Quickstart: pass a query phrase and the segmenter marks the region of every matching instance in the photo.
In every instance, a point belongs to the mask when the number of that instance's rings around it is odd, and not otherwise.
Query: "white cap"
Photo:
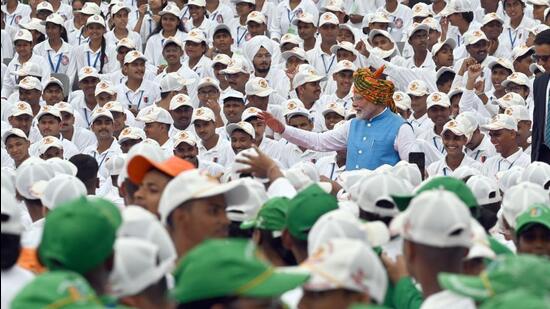
[[[492,70],[494,66],[498,64],[499,65],[513,72],[514,70],[513,64],[508,59],[500,57],[496,58],[487,65],[487,67],[491,70]]]
[[[296,45],[300,45],[302,42],[301,38],[295,34],[289,33],[285,33],[281,38],[280,45],[281,43],[281,46],[287,43],[295,44]]]
[[[497,256],[491,248],[487,233],[486,234],[485,230],[478,221],[471,217],[471,228],[473,236],[472,245],[465,259],[467,260],[477,258],[482,258],[493,259]]]
[[[531,63],[529,67],[529,71],[534,74],[538,74],[539,72],[544,73],[546,71],[543,66],[542,66],[537,63]]]
[[[184,48],[184,44],[183,43],[179,38],[172,36],[171,36],[164,40],[162,44],[163,48],[164,49],[167,45],[172,43],[177,45],[178,46],[182,49]]]
[[[283,115],[287,120],[295,116],[303,116],[309,118],[307,119],[311,119],[311,115],[309,111],[302,106],[298,106],[294,108],[288,108],[284,111]]]
[[[73,163],[68,160],[63,159],[58,157],[52,157],[47,160],[47,163],[50,164],[53,170],[55,175],[59,174],[63,174],[72,176],[76,176],[78,169]]]
[[[353,213],[345,209],[336,209],[322,215],[315,223],[308,234],[308,255],[312,255],[319,247],[331,239],[342,238],[358,240],[373,247],[384,245],[389,242],[390,238],[389,231],[386,225],[379,221],[364,223],[359,220]]]
[[[492,118],[488,124],[481,126],[484,128],[488,130],[498,130],[505,129],[517,131],[517,124],[515,120],[512,116],[504,114],[498,114]]]
[[[63,145],[61,141],[56,137],[52,136],[45,136],[47,137],[43,137],[39,142],[38,140],[38,153],[39,155],[43,155],[46,151],[52,147],[54,147],[58,149],[63,150]]]
[[[449,72],[455,75],[456,77],[456,72],[451,68],[449,67],[443,66],[439,68],[436,73],[436,81],[444,74],[448,72]]]
[[[428,89],[427,85],[424,81],[420,80],[413,80],[408,84],[406,92],[407,94],[415,96],[422,96],[427,95],[430,93]]]
[[[121,153],[113,156],[110,158],[106,160],[105,165],[109,175],[112,176],[116,176],[120,175],[120,174],[124,168],[126,161],[127,154],[125,154]]]
[[[539,161],[534,161],[529,164],[523,171],[520,177],[520,181],[531,182],[542,186],[545,190],[550,192],[550,165],[547,163]]]
[[[431,16],[434,14],[430,7],[427,4],[418,2],[420,3],[416,3],[412,8],[413,18],[416,17],[426,17]]]
[[[245,121],[252,117],[258,117],[261,111],[261,110],[255,107],[247,107],[243,112],[241,116],[242,121]]]
[[[19,81],[17,87],[20,88],[28,90],[37,90],[42,91],[42,85],[39,79],[33,76],[26,76],[26,77]]]
[[[450,46],[453,51],[456,47],[456,41],[452,38],[447,38],[445,41],[434,44],[431,51],[432,55],[436,55],[441,49],[442,47],[446,45]]]
[[[289,61],[287,60],[292,57],[296,57],[301,60],[307,60],[306,52],[301,48],[299,47],[293,47],[292,49],[285,51],[282,54],[281,52],[281,56],[285,61]],[[331,47],[331,52],[333,47],[334,49],[334,47],[335,46]]]
[[[310,274],[309,280],[304,284],[303,288],[307,291],[324,291],[336,289],[344,289],[367,294],[378,303],[383,303],[385,298],[388,281],[386,271],[378,257],[371,248],[362,241],[351,239],[342,238],[338,239],[333,239],[324,244],[298,267],[307,269]]]
[[[102,27],[106,27],[105,21],[103,17],[100,15],[93,15],[88,18],[86,22],[86,26],[90,25],[91,24],[98,24],[104,26]]]
[[[527,107],[526,106],[518,105],[512,105],[514,106],[510,106],[505,109],[504,114],[506,114],[511,116],[517,121],[515,122],[524,121],[531,121],[531,119],[529,111]]]
[[[253,126],[249,123],[244,121],[242,121],[235,123],[231,123],[227,125],[226,130],[229,136],[236,130],[241,130],[252,137],[252,139],[255,139],[255,131]]]
[[[364,26],[373,23],[386,23],[390,24],[391,22],[389,19],[389,15],[386,13],[382,11],[375,11],[377,12],[368,15],[368,18],[365,18],[364,21],[368,22],[365,25],[365,22],[363,24]]]
[[[248,192],[241,182],[233,181],[222,184],[196,169],[192,169],[181,173],[169,182],[165,188],[160,200],[158,210],[161,216],[161,220],[164,224],[171,212],[180,205],[190,200],[211,197],[221,194],[225,194],[225,201],[227,205],[236,205],[247,200],[248,196]]]
[[[312,82],[323,81],[327,79],[323,76],[318,74],[318,73],[312,66],[308,65],[300,65],[298,68],[298,73],[294,76],[293,81],[293,86],[296,88],[306,83]]]
[[[19,26],[20,28],[29,30],[30,31],[34,30],[40,32],[40,33],[45,35],[46,34],[45,29],[45,25],[43,21],[37,18],[32,18],[26,23],[20,23]]]
[[[116,51],[118,51],[120,47],[125,47],[131,50],[132,50],[136,49],[135,42],[131,39],[127,37],[118,41],[116,45]]]
[[[188,131],[179,131],[179,132],[175,134],[173,138],[173,144],[175,149],[182,142],[187,144],[191,146],[196,146],[197,144],[197,140],[196,136],[192,133]]]
[[[188,107],[194,108],[195,107],[190,97],[184,94],[176,94],[170,101],[169,110],[171,111],[183,106],[190,106]]]
[[[351,71],[353,72],[357,70],[357,68],[354,63],[353,63],[348,60],[342,60],[337,63],[333,72],[333,74],[338,73],[344,71]]]
[[[261,77],[254,77],[249,79],[245,85],[245,92],[247,96],[253,96],[266,97],[272,94],[274,90],[272,89],[266,79],[265,79]]]
[[[111,112],[105,108],[99,107],[100,108],[96,108],[92,113],[90,122],[93,124],[97,118],[102,117],[106,117],[112,120],[114,120],[114,119]]]
[[[376,214],[385,217],[392,217],[398,214],[399,211],[391,196],[394,195],[405,195],[410,194],[410,187],[401,179],[390,173],[375,173],[361,179],[359,184],[358,193],[356,197],[356,202],[362,210]]]
[[[21,235],[21,234],[25,228],[21,222],[21,209],[16,200],[15,195],[11,193],[8,189],[3,186],[1,188],[0,200],[1,198],[1,211],[2,217],[6,216],[6,221],[2,221],[1,228],[1,233],[4,234]],[[1,172],[4,174],[4,171]]]
[[[144,108],[140,110],[135,120],[141,121],[145,123],[151,123],[156,122],[171,125],[173,124],[173,120],[169,112],[165,109],[156,105],[152,105]]]
[[[502,86],[506,87],[509,83],[516,83],[514,84],[530,87],[530,83],[529,78],[523,73],[519,72],[515,72],[513,73],[507,77],[507,79],[502,82]]]
[[[479,121],[475,113],[471,111],[464,111],[466,112],[459,113],[456,118],[457,122],[461,123],[466,129],[468,133],[469,134],[473,134],[473,133],[479,126]]]
[[[60,119],[61,121],[61,116],[60,112],[56,107],[47,105],[45,105],[41,107],[35,118],[38,120],[43,116],[48,114]]]
[[[332,11],[333,12],[340,12],[345,13],[345,10],[344,5],[342,0],[328,0],[324,3],[326,4],[320,9],[320,12]]]
[[[503,109],[505,109],[512,106],[526,106],[526,102],[522,96],[518,94],[513,92],[509,92],[497,100],[498,105]]]
[[[114,266],[109,278],[110,285],[113,296],[118,297],[131,296],[136,295],[156,283],[170,272],[171,263],[158,263],[159,257],[159,247],[155,244],[140,238],[130,237],[118,237],[114,245]]]
[[[46,10],[52,13],[54,13],[54,10],[52,5],[47,1],[43,1],[37,4],[36,9],[37,11],[42,10]]]
[[[502,24],[504,24],[504,20],[495,12],[490,12],[484,16],[482,22],[482,26],[484,26],[491,22],[495,20],[499,21]]]
[[[407,34],[408,38],[412,37],[413,34],[418,31],[424,30],[428,32],[430,29],[430,28],[427,24],[419,23],[413,23],[409,28]]]
[[[166,14],[171,14],[179,18],[180,18],[181,14],[181,12],[177,5],[176,4],[172,2],[168,2],[168,3],[159,13],[160,16],[162,16]],[[191,4],[198,5],[194,3],[197,1],[190,1],[189,0],[188,5],[193,5]],[[203,0],[198,0],[203,2],[205,1]]]
[[[30,42],[34,41],[33,40],[33,38],[31,32],[25,29],[20,29],[15,35],[13,39],[13,42],[15,42],[19,40]]]
[[[455,87],[451,89],[448,94],[449,99],[453,99],[451,98],[455,96],[455,95],[462,94],[464,92],[464,88],[460,87]]]
[[[468,142],[470,141],[471,137],[471,133],[468,132],[468,130],[464,124],[453,119],[453,120],[448,121],[443,127],[442,132],[441,130],[441,134],[442,136],[444,132],[448,130],[457,135],[466,137]]]
[[[340,103],[334,102],[330,102],[326,104],[325,105],[323,109],[322,114],[324,116],[330,112],[333,112],[343,117],[345,117],[345,113],[346,113],[344,106]]]
[[[326,12],[322,14],[319,19],[319,27],[321,27],[325,24],[328,24],[339,25],[340,22],[339,22],[338,18],[334,13],[330,12]]]
[[[264,14],[260,12],[256,11],[253,11],[249,13],[246,20],[246,24],[248,24],[250,22],[255,22],[259,24],[266,24],[266,18]]]
[[[213,111],[209,108],[205,107],[199,107],[193,111],[193,114],[191,123],[193,123],[197,120],[210,121],[215,121],[215,115]]]
[[[390,232],[397,234],[401,234],[403,238],[421,244],[429,246],[442,248],[459,246],[469,248],[471,244],[472,235],[470,222],[471,216],[470,212],[466,205],[453,193],[442,189],[440,190],[430,190],[421,193],[412,200],[409,206],[404,212],[399,214],[390,224]]]
[[[165,74],[160,81],[160,89],[161,93],[163,92],[180,91],[186,86],[190,85],[195,81],[192,79],[186,79],[182,77],[179,73],[175,72]]]
[[[28,138],[24,132],[21,130],[13,127],[9,129],[2,134],[2,142],[5,146],[6,142],[6,140],[11,136],[16,136],[28,140]]]
[[[391,173],[397,177],[401,179],[405,180],[414,188],[418,186],[422,182],[422,178],[421,173],[417,165],[403,160],[400,161],[392,168]]]
[[[87,189],[80,179],[72,175],[63,174],[59,174],[46,182],[41,198],[42,205],[52,211],[56,207],[66,202],[70,201],[79,197],[87,195]]]
[[[450,0],[447,4],[445,8],[439,13],[439,15],[444,16],[448,16],[452,14],[458,13],[473,12],[473,10],[471,4],[469,0]]]
[[[497,173],[497,179],[499,187],[500,190],[505,193],[509,190],[508,189],[517,184],[521,182],[520,179],[524,169],[524,167],[516,166],[512,166],[510,169]]]
[[[97,15],[101,14],[101,10],[99,6],[95,3],[91,2],[85,2],[80,12],[81,14],[90,15]]]
[[[246,189],[249,197],[244,201],[238,204],[228,204],[226,210],[227,217],[231,221],[242,222],[251,220],[257,217],[258,212],[264,203],[268,200],[268,196],[265,187],[262,182],[250,177],[246,177],[238,180]]]
[[[393,100],[396,105],[396,107],[402,110],[411,110],[411,99],[409,95],[404,92],[399,91],[395,91],[393,95]]]
[[[43,89],[44,87],[44,89],[48,87],[49,85],[54,84],[58,85],[63,91],[63,89],[64,87],[62,82],[58,79],[52,76],[50,76],[44,83]]]
[[[347,41],[341,41],[343,42],[339,42],[331,47],[330,49],[333,54],[336,54],[338,50],[343,49],[345,50],[353,53],[356,54],[356,50],[354,45],[351,43]]]
[[[436,91],[437,92],[432,92],[428,97],[426,103],[427,103],[427,107],[428,109],[434,106],[439,106],[443,107],[448,108],[451,106],[449,97],[445,93]]]
[[[502,198],[496,179],[492,177],[488,177],[484,175],[473,175],[467,180],[466,184],[470,189],[474,195],[479,205],[485,205],[500,202]]]
[[[129,139],[135,140],[139,139],[143,140],[142,141],[146,139],[146,135],[143,129],[135,127],[125,127],[120,133],[118,138],[118,142],[119,144]]]
[[[143,61],[147,62],[147,59],[140,51],[136,50],[132,50],[125,55],[124,60],[124,64],[128,64],[133,62],[139,59],[143,60]]]
[[[533,5],[548,6],[550,6],[546,0],[527,0],[527,2]]]
[[[111,11],[111,15],[113,15],[119,12],[119,11],[124,10],[128,11],[129,14],[131,11],[130,7],[126,6],[122,1],[121,3],[117,3],[111,6],[110,13]]]
[[[220,88],[218,80],[210,77],[203,77],[199,82],[197,88],[197,90],[199,90],[204,87],[211,86],[213,86],[219,90],[220,90]]]
[[[212,60],[213,65],[220,63],[225,65],[229,65],[231,62],[231,57],[228,56],[228,55],[220,53],[215,56],[214,57]]]
[[[54,104],[54,107],[58,109],[61,112],[66,112],[72,114],[70,115],[74,115],[74,109],[72,105],[66,102],[62,102],[64,101]]]
[[[193,5],[201,7],[205,7],[206,5],[206,1],[204,0],[190,0],[188,3],[188,5]]]
[[[543,203],[547,204],[550,203],[550,195],[540,185],[529,182],[520,182],[520,183],[511,187],[505,192],[501,205],[503,211],[503,215],[510,227],[515,228],[516,226],[516,218],[530,206],[536,203]]]
[[[100,78],[99,75],[98,71],[94,68],[89,66],[86,66],[81,69],[80,69],[78,74],[79,80],[80,81],[81,81],[86,78],[91,77],[99,79]]]
[[[201,30],[197,28],[190,30],[184,41],[185,42],[191,41],[192,42],[199,43],[203,43],[201,42],[207,43],[207,39],[204,32]]]
[[[300,12],[296,17],[296,18],[292,20],[292,24],[295,25],[297,25],[299,21],[300,22],[311,24],[313,24],[316,28],[318,24],[317,21],[318,21],[317,17],[308,12]]]
[[[465,45],[471,45],[476,43],[482,40],[488,41],[488,40],[484,32],[480,30],[470,30],[464,34],[464,37]]]
[[[28,115],[32,117],[34,117],[31,106],[27,103],[22,101],[18,101],[15,105],[12,106],[10,111],[9,112],[8,118],[11,117],[16,117],[22,115]]]
[[[17,168],[15,182],[16,188],[19,194],[24,198],[33,200],[40,199],[44,187],[39,183],[42,181],[46,181],[54,177],[54,173],[48,163],[43,160],[36,158],[32,160],[28,159],[21,165]]]
[[[243,103],[244,105],[244,95],[240,92],[231,88],[227,88],[222,94],[221,98],[220,98],[222,102],[224,102],[228,99],[231,98],[235,98],[241,100]]]
[[[121,113],[125,113],[125,111],[123,105],[118,101],[110,101],[103,105],[103,109],[104,108],[110,111],[111,113],[116,112]]]
[[[528,46],[524,44],[521,44],[513,49],[512,54],[512,60],[515,61],[516,61],[516,59],[523,56],[534,49],[534,47],[532,46]]]
[[[474,168],[470,166],[464,165],[465,166],[460,166],[456,169],[453,171],[452,176],[458,179],[462,180],[468,177],[476,175],[481,175],[481,171],[478,169]]]
[[[221,71],[222,74],[232,74],[243,73],[248,74],[252,71],[250,66],[246,60],[239,58],[235,58],[237,59],[231,59],[231,61],[228,65],[227,68]]]
[[[428,25],[431,31],[436,31],[440,33],[442,32],[441,25],[440,27],[439,21],[432,17],[427,17],[421,22],[424,24]]]
[[[13,72],[9,74],[16,75],[19,77],[29,76],[42,77],[42,68],[38,63],[32,62],[29,61],[20,66],[18,70],[14,72]]]

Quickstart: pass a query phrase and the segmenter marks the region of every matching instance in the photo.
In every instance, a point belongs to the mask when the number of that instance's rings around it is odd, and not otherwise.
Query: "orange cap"
[[[129,178],[133,183],[137,184],[141,184],[146,173],[153,169],[156,169],[172,177],[175,177],[182,172],[188,170],[194,169],[196,167],[190,162],[175,156],[173,156],[166,160],[161,162],[158,162],[151,160],[144,156],[138,155],[131,159],[128,165],[128,174]]]

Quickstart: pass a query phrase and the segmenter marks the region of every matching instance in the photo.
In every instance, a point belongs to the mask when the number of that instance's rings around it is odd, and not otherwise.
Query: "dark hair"
[[[266,243],[268,243],[268,246],[272,248],[285,263],[285,265],[292,266],[298,264],[294,256],[290,250],[286,249],[283,245],[281,237],[274,237],[272,231],[259,229],[260,233],[260,238],[259,245]]]
[[[377,214],[359,209],[359,218],[363,220],[365,220],[369,222],[374,221],[381,221],[388,226],[393,218],[389,216],[383,217]]]
[[[153,36],[154,35],[160,33],[161,30],[163,30],[162,23],[162,16],[156,28],[151,33],[147,39],[147,40]],[[177,28],[177,30],[181,31],[186,33],[187,31],[182,21],[178,16],[177,18],[179,22]]]
[[[451,82],[454,80],[456,73],[448,71],[447,71],[443,73],[436,82],[437,85],[441,85],[447,83],[447,82]]]
[[[462,12],[461,14],[463,19],[467,21],[469,23],[471,23],[473,21],[474,17],[474,13],[472,12]]]
[[[225,305],[224,307],[229,305],[233,302],[237,300],[237,296],[221,296],[223,297],[219,297],[213,298],[200,300],[184,303],[179,304],[176,309],[208,309],[217,304]]]
[[[541,32],[535,36],[534,44],[536,45],[549,44],[550,44],[550,29],[548,29]]]
[[[499,64],[496,64],[492,67],[491,72],[495,69],[498,68],[504,69],[510,73],[508,74],[512,74],[514,72],[508,68],[505,67]]]
[[[523,8],[525,8],[526,4],[525,6],[524,0],[518,0]],[[507,0],[503,0],[502,2],[503,4],[503,8],[506,9],[506,4]]]
[[[251,229],[241,229],[240,226],[242,222],[235,221],[231,221],[228,228],[228,236],[232,238],[240,238],[251,239],[252,237],[253,230]]]
[[[61,25],[55,24],[53,24],[61,28],[60,35],[61,39],[65,42],[68,42],[68,35],[65,27]]]
[[[82,181],[87,187],[94,185],[98,175],[98,170],[99,168],[96,159],[89,155],[83,154],[77,154],[70,158],[69,161],[74,164],[77,168],[77,172],[76,177]]]
[[[167,302],[168,296],[168,288],[167,281],[165,275],[158,281],[150,285],[138,294],[145,296],[151,303],[159,306],[163,305],[166,300]]]
[[[21,248],[20,241],[20,235],[1,233],[1,252],[0,250],[1,257],[0,262],[1,262],[0,266],[1,270],[5,270],[9,269],[15,265],[19,257]],[[4,217],[8,215],[2,214],[2,222],[4,222]]]

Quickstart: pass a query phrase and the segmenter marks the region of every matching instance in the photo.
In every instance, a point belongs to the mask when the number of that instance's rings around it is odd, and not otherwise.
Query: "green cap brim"
[[[408,207],[411,201],[415,196],[416,195],[408,195],[396,196],[392,195],[391,197],[396,205],[397,207],[401,212],[406,210]]]
[[[305,272],[291,272],[283,271],[272,268],[272,272],[268,273],[264,272],[244,286],[235,291],[237,295],[252,297],[263,298],[279,296],[288,291],[297,288],[306,282],[309,278],[309,274]],[[267,278],[261,278],[265,276]]]
[[[516,231],[515,232],[517,237],[524,230],[534,225],[542,225],[548,229],[550,229],[550,222],[549,222],[543,218],[539,217],[534,217],[536,218],[531,218],[529,219],[531,220],[522,222],[521,224],[516,227]]]
[[[508,248],[508,247],[497,240],[494,237],[490,236],[488,238],[490,247],[497,256],[500,255],[507,255],[509,254],[514,255],[515,253]]]
[[[438,280],[440,284],[443,288],[464,296],[466,296],[474,299],[477,301],[481,301],[494,296],[492,292],[486,288],[481,278],[476,276],[458,275],[456,274],[442,273],[438,275]]]
[[[256,227],[256,220],[249,220],[242,222],[240,226],[240,229],[244,230],[251,229]]]

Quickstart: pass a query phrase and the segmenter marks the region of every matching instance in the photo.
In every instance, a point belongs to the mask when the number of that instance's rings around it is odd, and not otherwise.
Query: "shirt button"
[[[371,124],[369,123],[368,122],[367,127],[371,127]]]
[[[364,138],[363,136],[363,141],[366,141],[367,139],[366,135]]]
[[[362,154],[363,153],[362,150],[358,150],[358,154]]]
[[[358,169],[359,169],[359,165],[356,165],[355,168]]]

